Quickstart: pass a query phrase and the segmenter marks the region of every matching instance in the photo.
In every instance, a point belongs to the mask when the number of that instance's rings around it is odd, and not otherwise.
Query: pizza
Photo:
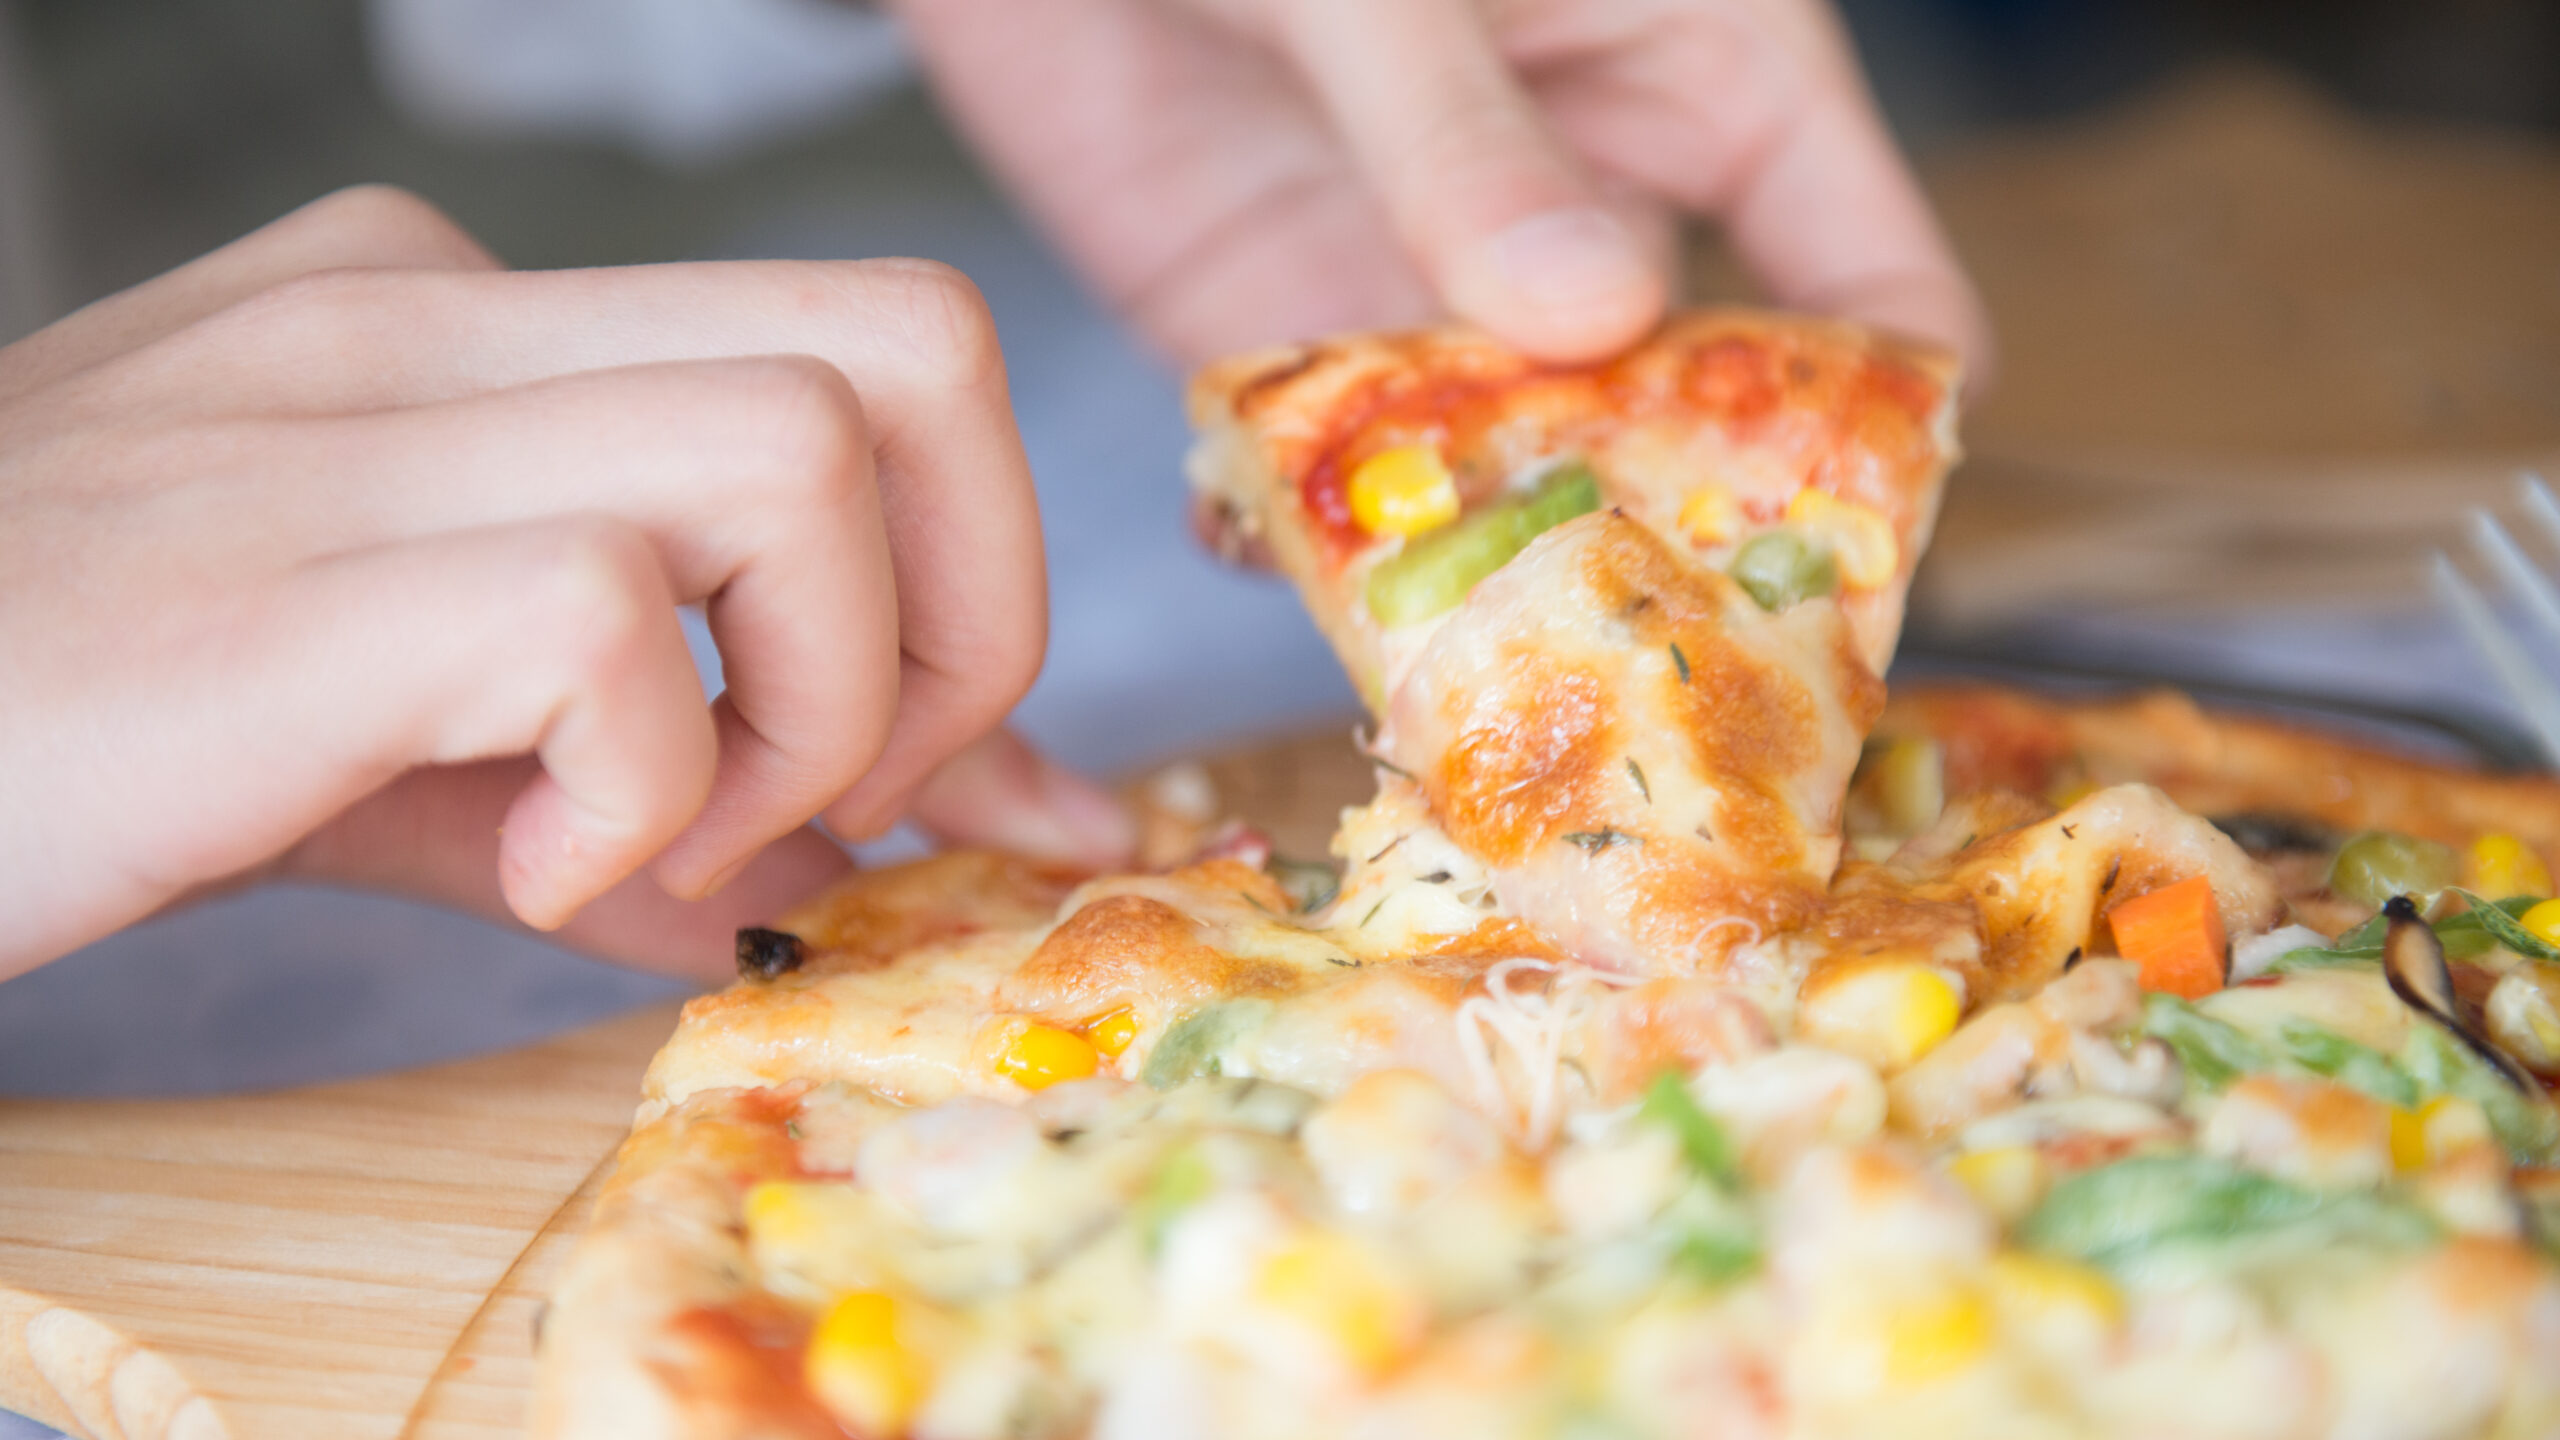
[[[1886,698],[1879,678],[1950,459],[1953,370],[1933,353],[1822,321],[1705,311],[1600,366],[1542,367],[1461,331],[1345,338],[1214,365],[1193,386],[1203,529],[1293,578],[1372,708],[1376,796],[1344,812],[1330,867],[1283,861],[1195,794],[1155,833],[1176,853],[1147,872],[1093,877],[968,851],[859,875],[739,940],[740,983],[687,1005],[543,1324],[534,1432],[542,1436],[1149,1440],[1318,1436],[1642,1440],[1822,1436],[2536,1436],[2560,1433],[2560,1108],[2560,913],[2544,863],[2560,817],[2547,783],[2487,779],[2155,699],[2078,705],[1972,688]]]

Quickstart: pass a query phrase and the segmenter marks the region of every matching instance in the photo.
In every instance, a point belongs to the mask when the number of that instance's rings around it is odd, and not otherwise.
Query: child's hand
[[[423,203],[396,192],[360,189],[328,198],[236,244],[0,351],[0,703],[0,976],[28,967],[217,881],[264,872],[388,885],[558,926],[613,889],[571,938],[625,957],[674,966],[721,955],[720,933],[820,883],[844,862],[805,822],[820,813],[843,835],[875,834],[914,803],[945,831],[1115,859],[1128,827],[1104,799],[991,731],[1036,674],[1045,637],[1045,583],[1036,512],[993,328],[974,288],[949,270],[914,262],[734,264],[511,275]],[[730,683],[706,708],[673,607],[705,601]],[[741,876],[715,906],[681,906],[624,879],[644,865],[674,896],[700,897]]]

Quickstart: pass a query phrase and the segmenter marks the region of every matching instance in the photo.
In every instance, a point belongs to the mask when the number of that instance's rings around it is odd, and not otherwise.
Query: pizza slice
[[[1539,366],[1464,330],[1356,337],[1241,358],[1208,369],[1193,384],[1192,413],[1204,432],[1192,468],[1209,526],[1232,550],[1264,553],[1293,578],[1378,717],[1384,821],[1354,822],[1349,838],[1430,827],[1487,874],[1497,906],[1580,960],[1631,973],[1717,971],[1759,940],[1801,926],[1817,908],[1839,858],[1839,799],[1876,711],[1907,588],[1953,455],[1954,368],[1944,357],[1831,323],[1738,312],[1682,314],[1633,351],[1600,366]],[[1409,889],[1423,846],[1352,853],[1345,903],[1385,903]],[[1402,907],[1387,915],[1386,944],[1408,943]]]

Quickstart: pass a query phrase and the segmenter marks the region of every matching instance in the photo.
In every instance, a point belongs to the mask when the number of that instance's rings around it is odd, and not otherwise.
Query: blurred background
[[[1915,606],[1914,649],[2063,652],[2156,673],[2215,675],[2495,714],[2495,688],[2424,596],[2419,562],[2470,502],[2504,505],[2516,470],[2560,452],[2560,10],[2546,0],[1852,0],[1846,11],[1881,96],[1991,303],[2006,351],[2002,382],[1967,421],[1968,460]],[[1076,288],[939,121],[886,18],[827,0],[13,0],[0,4],[0,320],[14,334],[205,251],[333,187],[384,180],[421,192],[517,266],[573,266],[709,257],[930,254],[975,276],[1001,326],[1054,555],[1055,652],[1019,723],[1067,760],[1110,773],[1189,748],[1347,715],[1352,700],[1294,602],[1277,584],[1223,573],[1192,551],[1181,522],[1178,383]],[[0,1092],[86,1093],[275,1085],[513,1043],[671,991],[515,936],[409,906],[317,892],[270,892],[199,908],[0,987]],[[1747,293],[1708,235],[1693,264],[1701,295]]]
[[[2548,0],[1850,0],[1846,11],[1882,99],[1990,301],[2006,352],[2002,382],[1967,421],[1969,452],[1914,609],[1914,651],[2068,654],[2147,673],[2224,678],[2499,716],[2496,687],[2424,594],[2421,562],[2472,503],[2509,507],[2515,471],[2560,457],[2560,7]],[[335,186],[385,180],[421,192],[517,266],[573,266],[712,257],[926,254],[962,266],[986,289],[1002,330],[1054,554],[1055,651],[1019,723],[1058,754],[1099,771],[1348,714],[1352,700],[1293,601],[1276,585],[1223,573],[1193,553],[1181,525],[1178,384],[1075,287],[942,125],[882,17],[817,0],[0,0],[0,328],[12,336],[203,252]],[[199,907],[0,986],[0,1093],[130,1093],[274,1086],[513,1044],[674,991],[518,936],[392,901],[274,890]],[[1748,293],[1707,234],[1692,266],[1700,295]]]

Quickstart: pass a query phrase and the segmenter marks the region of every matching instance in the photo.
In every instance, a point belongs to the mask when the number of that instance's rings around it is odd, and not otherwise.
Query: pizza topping
[[[1459,517],[1461,502],[1453,477],[1436,447],[1418,443],[1381,451],[1356,466],[1348,481],[1348,501],[1354,521],[1370,535],[1411,538],[1447,524]]]
[[[1456,607],[1480,581],[1513,560],[1537,536],[1568,520],[1601,508],[1598,480],[1586,466],[1570,465],[1551,472],[1528,493],[1501,498],[1408,544],[1404,550],[1379,562],[1369,573],[1364,592],[1368,609],[1381,625],[1394,628],[1431,619]]]
[[[2539,854],[2529,844],[2512,834],[2498,830],[2477,837],[2464,852],[2463,885],[2496,901],[2520,895],[2540,897],[2552,894],[2552,875]]]
[[[757,927],[745,927],[737,931],[735,953],[741,978],[757,980],[771,980],[799,969],[807,954],[805,945],[798,936],[782,931]]]
[[[2383,909],[2388,922],[2383,947],[2383,969],[2393,993],[2461,1041],[2493,1071],[2519,1091],[2534,1093],[2539,1089],[2529,1073],[2472,1025],[2461,1009],[2440,940],[2406,896],[2394,896]]]
[[[1730,489],[1722,485],[1711,483],[1695,487],[1682,502],[1677,519],[1678,528],[1692,543],[1707,547],[1725,545],[1739,538],[1744,519],[1740,504]]]
[[[1018,1024],[1000,1045],[995,1070],[1027,1091],[1040,1091],[1064,1081],[1082,1079],[1094,1075],[1100,1067],[1101,1049],[1083,1034],[1031,1021]],[[1116,1014],[1127,1015],[1125,1007]]]
[[[852,1291],[837,1299],[818,1323],[804,1356],[805,1379],[812,1394],[850,1430],[866,1436],[901,1436],[933,1384],[933,1365],[911,1338],[923,1326],[918,1307],[878,1291]]]
[[[1125,1052],[1138,1034],[1139,1024],[1131,1007],[1124,1005],[1095,1018],[1085,1026],[1084,1036],[1101,1055],[1115,1060]]]
[[[2460,860],[2451,847],[2438,842],[2391,831],[2367,831],[2348,840],[2340,849],[2332,865],[2328,882],[2331,889],[2366,906],[2379,907],[2395,895],[2415,896],[2422,908],[2432,907],[2436,897],[2460,878]]]
[[[2143,988],[2194,1000],[2223,987],[2227,978],[2229,947],[2210,880],[2200,875],[2159,887],[2115,905],[2106,916],[2119,954],[2139,967]]]
[[[2560,965],[2527,962],[2500,978],[2484,1005],[2484,1020],[2490,1038],[2503,1050],[2546,1081],[2560,1077]]]
[[[1905,1069],[1953,1033],[1963,1008],[1959,988],[1935,968],[1920,964],[1894,963],[1828,973],[1827,983],[1804,994],[1798,1016],[1798,1032],[1813,1043],[1854,1055],[1890,1075]]]
[[[1831,596],[1839,589],[1840,571],[1830,546],[1795,530],[1783,528],[1767,531],[1745,544],[1730,562],[1729,574],[1763,609],[1773,612],[1785,610],[1806,600]]]
[[[1902,554],[1890,521],[1873,507],[1808,487],[1791,496],[1785,512],[1788,523],[1817,538],[1835,556],[1843,584],[1870,591],[1889,582],[1898,571]]]

